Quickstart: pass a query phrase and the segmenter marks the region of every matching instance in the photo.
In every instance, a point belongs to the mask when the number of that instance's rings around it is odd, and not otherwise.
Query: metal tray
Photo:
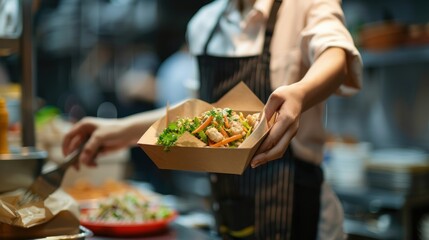
[[[21,148],[11,148],[11,152],[8,154],[0,154],[0,192],[6,192],[15,190],[19,188],[25,188],[31,185],[38,175],[41,173],[44,162],[48,155],[47,152],[33,147],[23,147]]]
[[[93,235],[92,231],[82,226],[79,227],[80,231],[78,234],[69,235],[51,236],[43,238],[38,238],[34,240],[83,240],[87,238],[88,237],[92,237]]]

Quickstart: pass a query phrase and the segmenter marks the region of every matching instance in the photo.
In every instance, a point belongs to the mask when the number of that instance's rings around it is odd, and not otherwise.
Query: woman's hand
[[[271,94],[264,109],[265,114],[267,119],[270,119],[277,113],[274,125],[272,127],[266,138],[263,142],[252,160],[251,165],[254,168],[266,163],[269,161],[277,159],[283,156],[291,140],[295,135],[299,126],[299,121],[302,110],[303,95],[298,86],[294,84],[292,85],[279,87]]]
[[[130,145],[133,138],[128,134],[126,130],[128,127],[125,121],[117,119],[107,119],[88,117],[75,124],[71,130],[66,135],[63,141],[62,148],[64,155],[68,155],[82,144],[84,145],[78,161],[88,166],[97,166],[95,159],[99,153],[104,153],[124,148]],[[78,164],[75,168],[79,168]]]
[[[266,138],[260,146],[251,163],[251,167],[256,167],[269,161],[277,159],[283,156],[291,140],[297,132],[301,113],[321,102],[325,100],[337,90],[346,78],[347,73],[346,62],[347,64],[346,54],[344,50],[340,48],[333,47],[325,50],[313,64],[302,80],[296,83],[290,85],[277,88],[270,96],[264,110],[268,120],[277,112],[277,118]]]

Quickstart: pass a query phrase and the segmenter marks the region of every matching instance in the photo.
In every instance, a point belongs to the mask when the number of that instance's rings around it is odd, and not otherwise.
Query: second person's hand
[[[86,117],[75,124],[69,132],[65,135],[62,146],[63,155],[67,155],[77,148],[81,145],[84,144],[82,151],[79,158],[79,162],[88,166],[93,167],[97,166],[95,159],[99,153],[104,153],[124,148],[132,144],[132,139],[127,133],[128,126],[127,126],[126,122],[120,119],[106,119],[90,117]],[[78,164],[75,168],[79,168]]]

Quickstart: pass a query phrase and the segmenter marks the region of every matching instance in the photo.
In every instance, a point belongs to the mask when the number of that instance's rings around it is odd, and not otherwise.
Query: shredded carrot
[[[216,144],[211,145],[211,147],[217,147],[228,144],[229,143],[237,140],[243,137],[241,134],[237,134],[237,135],[232,136],[221,141],[216,143]]]
[[[230,128],[230,125],[228,119],[226,115],[222,116],[224,117],[224,123],[226,127],[226,128]]]
[[[229,136],[223,127],[220,127],[220,131],[223,136],[227,138],[228,136],[229,138]]]
[[[213,119],[213,117],[211,114],[199,127],[195,129],[192,133],[193,134],[197,133],[201,131],[209,125]]]

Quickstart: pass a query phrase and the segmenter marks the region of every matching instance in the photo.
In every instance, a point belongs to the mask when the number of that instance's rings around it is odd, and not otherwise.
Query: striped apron
[[[223,239],[279,239],[283,240],[292,239],[314,239],[317,231],[317,222],[319,215],[319,201],[321,178],[320,179],[321,170],[310,166],[310,175],[317,175],[314,186],[311,186],[311,196],[304,194],[304,198],[311,197],[315,198],[314,211],[303,213],[296,212],[294,201],[308,201],[304,199],[296,199],[294,194],[297,190],[299,195],[303,195],[300,189],[294,190],[296,175],[301,176],[302,171],[296,172],[296,166],[309,165],[301,161],[296,165],[297,160],[293,156],[290,147],[283,157],[253,169],[249,167],[241,175],[209,173],[213,197],[212,207],[216,221],[217,231]],[[207,54],[208,45],[218,27],[223,13],[221,14],[204,47],[203,55],[197,56],[199,66],[200,82],[200,98],[208,102],[215,102],[238,83],[242,81],[265,103],[271,93],[270,72],[270,46],[278,10],[282,1],[275,0],[271,9],[266,28],[262,54],[256,56],[242,57],[223,57],[211,56]],[[316,178],[313,176],[304,176],[306,180]],[[300,235],[302,229],[309,237]],[[300,220],[294,222],[295,217],[299,214]],[[303,210],[310,206],[301,204]]]

